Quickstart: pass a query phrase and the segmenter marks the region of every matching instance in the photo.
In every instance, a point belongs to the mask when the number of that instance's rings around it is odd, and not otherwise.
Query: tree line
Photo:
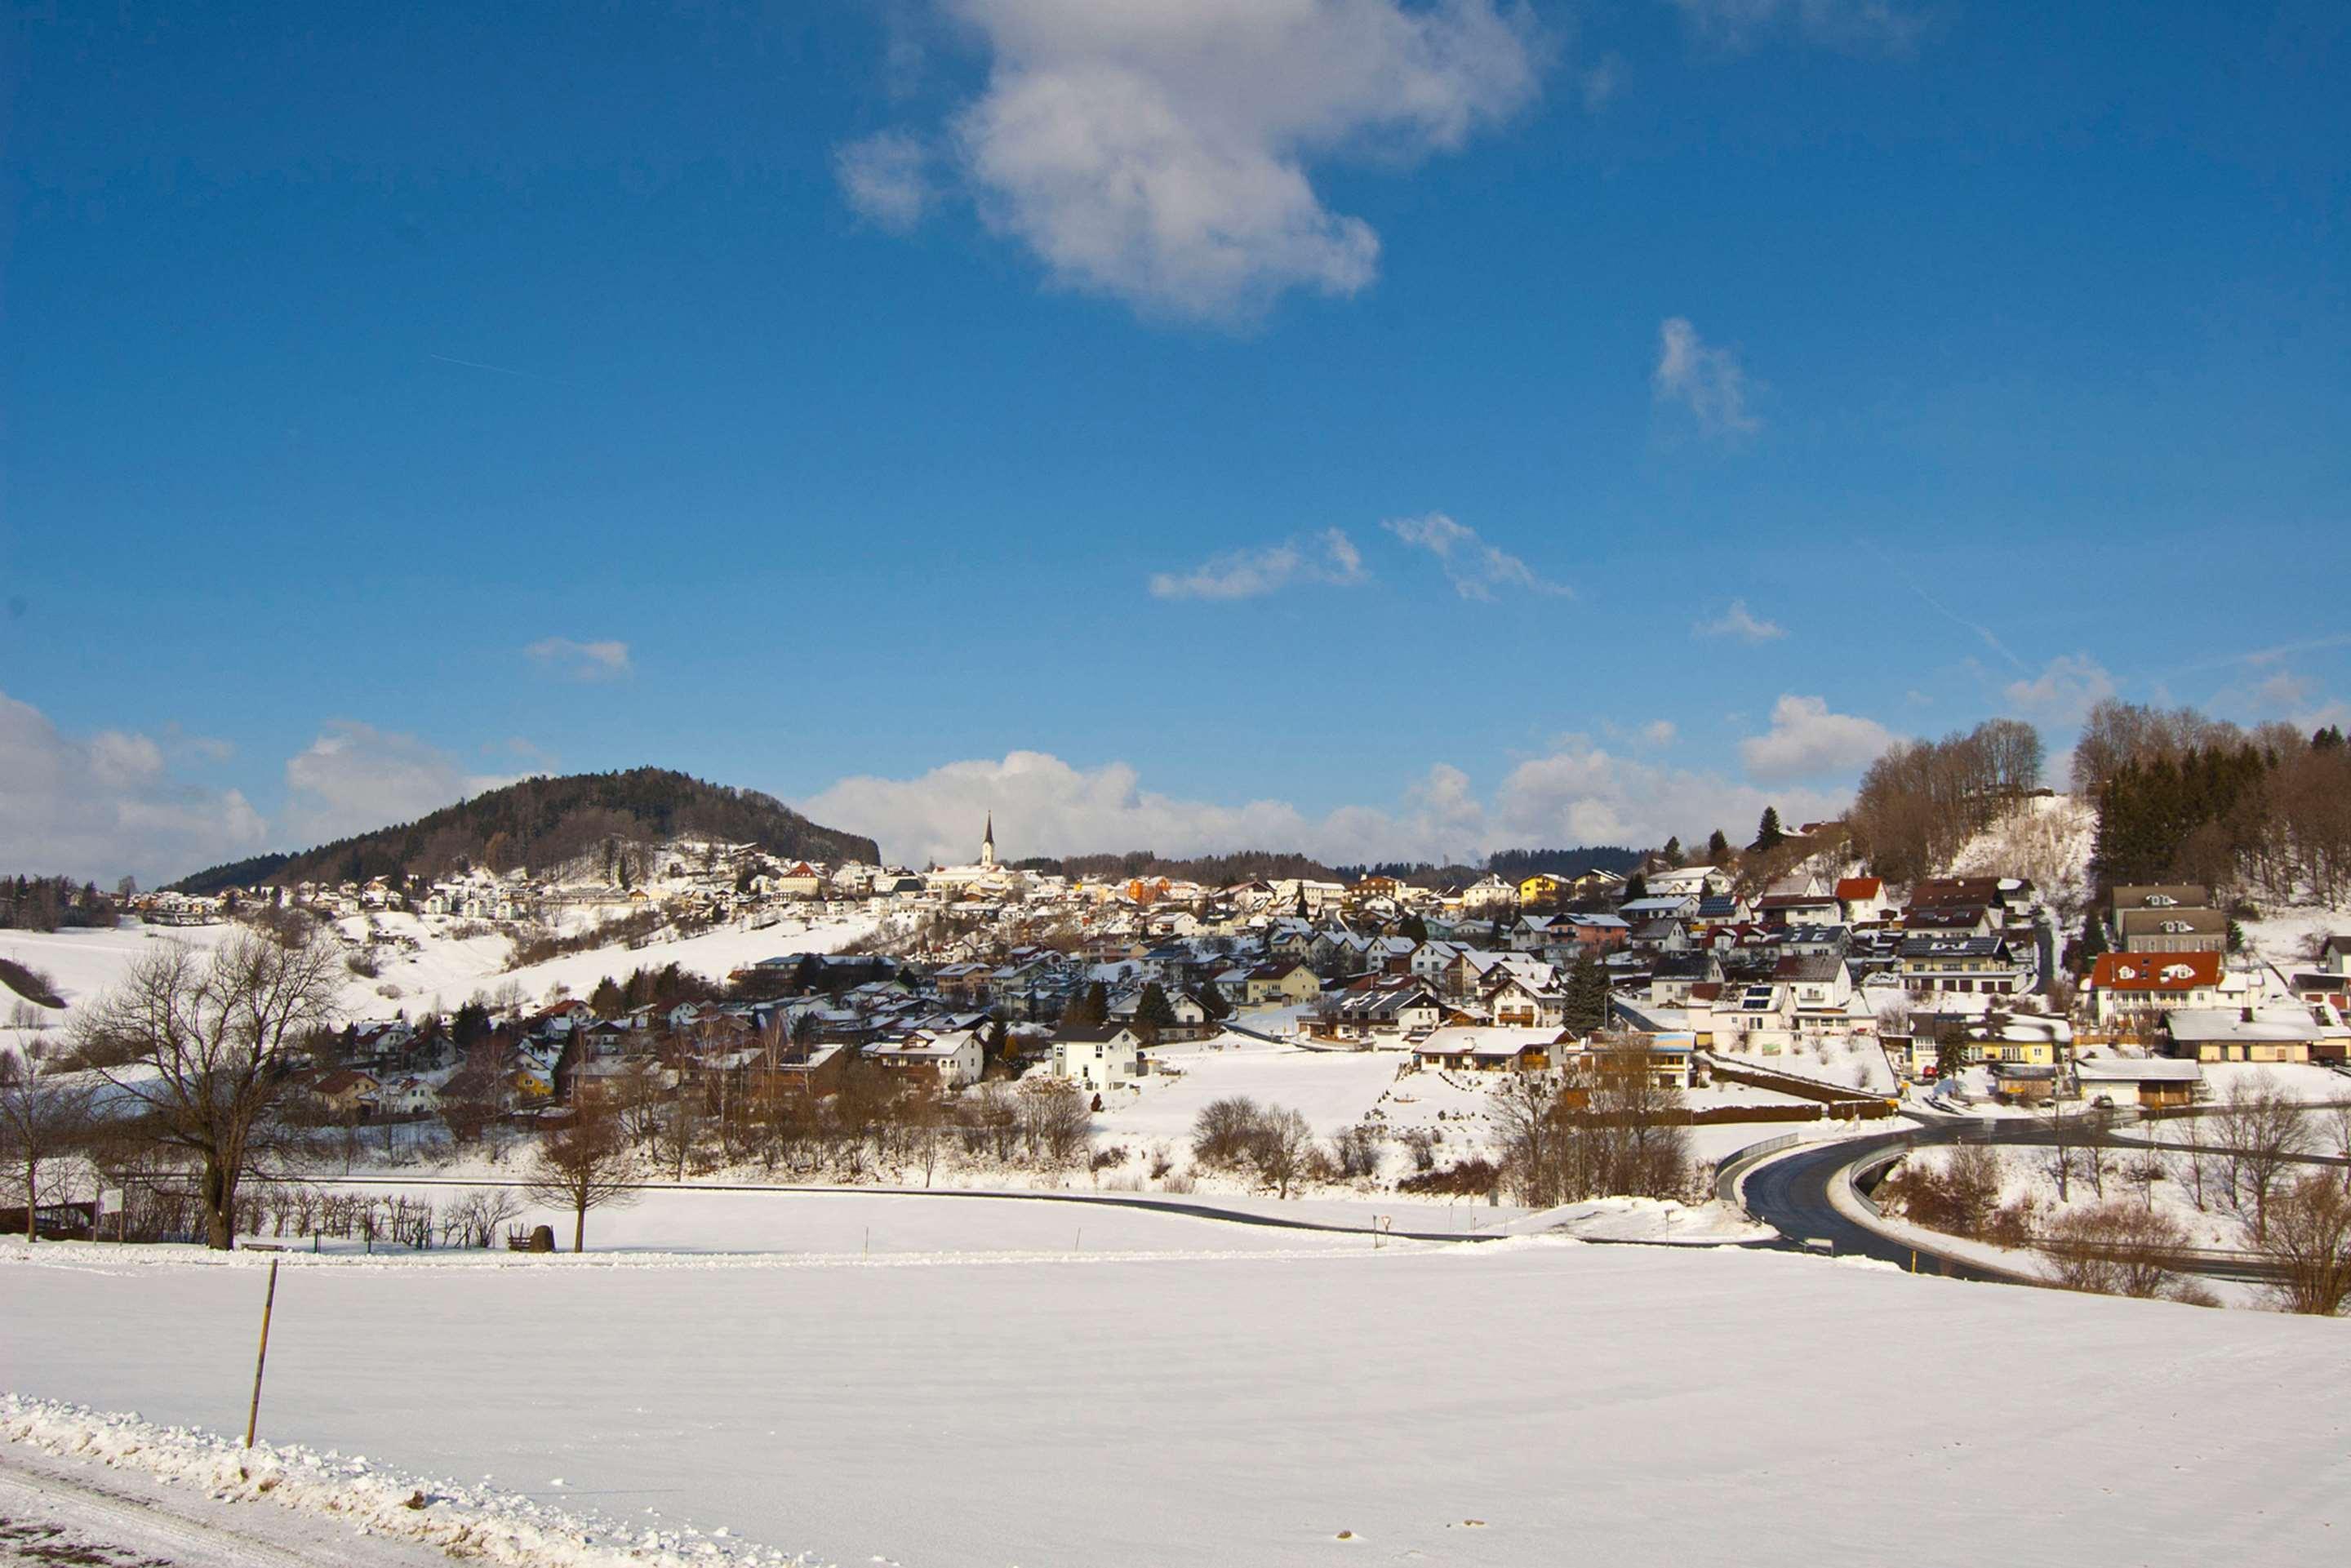
[[[1865,772],[1846,820],[1855,845],[1875,874],[1894,882],[1909,883],[1936,873],[1967,841],[2041,786],[2045,761],[2044,743],[2032,725],[2000,717],[1941,738],[1900,742],[1875,760]]]
[[[2277,723],[2249,731],[2184,709],[2161,711],[2108,700],[2093,712],[2074,757],[2075,778],[2087,780],[2099,811],[2092,869],[2097,886],[2175,882],[2200,883],[2247,897],[2341,902],[2351,891],[2351,753],[2338,726],[2308,734]]]

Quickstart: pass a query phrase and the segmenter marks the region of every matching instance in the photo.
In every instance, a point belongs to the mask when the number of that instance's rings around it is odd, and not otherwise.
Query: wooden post
[[[245,1439],[245,1448],[249,1450],[255,1439],[268,1334],[279,1260],[273,1256],[271,1261],[256,1358],[255,1383],[248,1413],[248,1423]]]

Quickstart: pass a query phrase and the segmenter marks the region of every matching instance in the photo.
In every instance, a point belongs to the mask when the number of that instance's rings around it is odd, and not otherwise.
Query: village
[[[2207,1063],[2344,1063],[2351,936],[2327,938],[2298,963],[2232,950],[2232,924],[2199,886],[2126,886],[2069,921],[2026,878],[1991,875],[1928,878],[1897,889],[1873,876],[1795,871],[1756,885],[1750,872],[1652,853],[1626,873],[1591,868],[1431,886],[1387,874],[1207,886],[1167,878],[1073,879],[1000,864],[990,819],[971,864],[927,869],[778,862],[750,846],[684,842],[655,853],[662,873],[630,889],[496,875],[138,898],[142,919],[183,924],[290,906],[335,924],[360,974],[420,939],[403,932],[568,923],[578,943],[612,942],[600,982],[527,997],[512,983],[444,1010],[356,1017],[319,1050],[305,1081],[318,1119],[339,1127],[409,1125],[418,1140],[551,1127],[598,1103],[676,1103],[731,1148],[726,1117],[785,1095],[822,1102],[855,1071],[950,1105],[990,1081],[1046,1080],[1075,1087],[1097,1114],[1217,1050],[1389,1053],[1403,1075],[1555,1071],[1594,1051],[1636,1049],[1659,1083],[1690,1094],[1698,1121],[1886,1116],[1906,1104],[1934,1110],[2187,1105],[2212,1098]],[[716,925],[775,936],[776,951],[707,976],[661,962],[664,939]],[[850,951],[799,951],[789,934],[824,928],[862,931]],[[1735,1083],[1753,1092],[1713,1106],[1707,1092]]]

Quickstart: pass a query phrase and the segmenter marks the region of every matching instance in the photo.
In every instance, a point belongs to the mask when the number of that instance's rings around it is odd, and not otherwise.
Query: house
[[[1549,873],[1536,873],[1521,880],[1517,887],[1518,902],[1522,906],[1554,906],[1569,896],[1567,879]]]
[[[1311,968],[1302,962],[1278,960],[1254,967],[1247,977],[1245,999],[1249,1005],[1290,1005],[1309,1001],[1321,993],[1322,983]]]
[[[771,890],[782,896],[805,899],[818,897],[825,887],[825,878],[817,868],[804,861],[787,867],[768,880]]]
[[[2171,1058],[2128,1059],[2096,1056],[2079,1059],[2074,1063],[2074,1076],[2082,1098],[2092,1103],[2168,1108],[2190,1105],[2205,1092],[2201,1061]]]
[[[2177,1009],[2165,1015],[2163,1031],[2169,1054],[2200,1061],[2307,1062],[2322,1036],[2324,1020],[2314,1016],[2314,1009],[2298,1005],[2282,1006]]]
[[[377,1113],[388,1116],[419,1116],[435,1114],[440,1109],[441,1098],[435,1086],[422,1078],[411,1075],[380,1088],[376,1099]]]
[[[2221,1000],[2222,962],[2219,954],[2195,953],[2152,956],[2110,953],[2096,957],[2085,990],[2093,1020],[2105,1027],[2126,1024],[2151,1025],[2158,1014],[2172,1009],[2210,1009]]]
[[[1756,904],[1758,916],[1767,927],[1785,928],[1792,925],[1812,925],[1838,923],[1843,919],[1842,905],[1833,894],[1804,892],[1766,894]]]
[[[2140,884],[2115,886],[2109,894],[2110,925],[2119,931],[2126,914],[2136,911],[2160,911],[2208,908],[2210,902],[2209,889],[2198,884]]]
[[[1691,866],[1646,873],[1645,880],[1647,890],[1651,895],[1686,894],[1694,897],[1717,896],[1730,894],[1734,880],[1729,873],[1711,866]]]
[[[1833,892],[1847,925],[1875,924],[1885,919],[1890,911],[1882,879],[1876,877],[1848,877],[1838,880]]]
[[[2228,919],[2222,913],[2207,908],[2181,908],[2161,909],[2134,908],[2121,912],[2117,933],[2119,946],[2126,953],[2225,953],[2228,946]]]
[[[1462,912],[1469,915],[1484,915],[1510,905],[1517,898],[1517,890],[1514,885],[1489,873],[1462,892],[1460,902]]]
[[[1658,894],[1654,892],[1644,897],[1628,901],[1620,906],[1617,913],[1630,925],[1636,929],[1650,922],[1660,920],[1685,922],[1696,918],[1698,900],[1695,894],[1676,893]]]
[[[1525,1071],[1547,1069],[1562,1037],[1561,1030],[1487,1026],[1457,1026],[1438,1029],[1414,1048],[1416,1065],[1461,1071]]]
[[[1127,1085],[1143,1075],[1142,1040],[1134,1029],[1113,1022],[1096,1026],[1072,1026],[1057,1030],[1052,1040],[1051,1070],[1055,1076],[1073,1081],[1084,1088],[1097,1091]]]
[[[2027,989],[2031,972],[2011,952],[2005,939],[1998,936],[1969,936],[1912,935],[1903,941],[1896,971],[1903,987],[1917,990],[1994,995],[2017,995]]]
[[[936,1072],[944,1088],[959,1089],[980,1080],[983,1064],[983,1045],[977,1030],[966,1029],[939,1033],[918,1030],[897,1040],[873,1042],[863,1047],[863,1058],[887,1070],[928,1069]]]
[[[332,1114],[340,1118],[364,1117],[372,1113],[381,1082],[374,1075],[353,1069],[342,1069],[329,1072],[313,1082],[312,1092]]]
[[[1685,953],[1661,954],[1656,961],[1649,977],[1647,998],[1652,1006],[1677,1007],[1688,1003],[1694,988],[1704,985],[1719,986],[1724,977],[1719,960],[1713,952],[1701,949]]]
[[[1840,1018],[1855,994],[1850,974],[1843,959],[1833,956],[1792,956],[1781,958],[1772,970],[1771,984],[1789,992],[1788,1012],[1800,1018],[1809,1015]]]
[[[1564,998],[1561,992],[1531,983],[1514,971],[1502,971],[1502,977],[1486,993],[1486,1007],[1495,1025],[1507,1028],[1559,1030],[1563,1023]]]

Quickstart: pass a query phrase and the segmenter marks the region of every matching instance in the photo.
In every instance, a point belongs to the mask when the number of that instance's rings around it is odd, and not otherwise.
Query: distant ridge
[[[642,768],[617,772],[533,778],[471,798],[418,819],[292,854],[272,853],[207,868],[171,885],[177,892],[204,895],[230,886],[367,880],[375,876],[439,875],[470,863],[536,872],[580,859],[611,839],[642,842],[696,832],[732,842],[755,842],[780,858],[879,862],[876,841],[817,825],[766,793],[716,785],[672,769]]]

